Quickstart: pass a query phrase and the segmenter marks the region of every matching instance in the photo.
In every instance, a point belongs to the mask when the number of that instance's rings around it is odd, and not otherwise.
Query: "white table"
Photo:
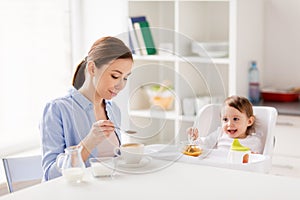
[[[84,178],[84,182],[77,184],[70,184],[62,177],[1,197],[0,200],[44,200],[65,199],[80,200],[103,199],[107,200],[114,199],[140,199],[152,199],[170,199],[174,200],[178,199],[182,200],[191,198],[196,199],[256,199],[290,199],[300,200],[300,179],[276,176],[259,173],[241,171],[179,162],[172,163],[165,161],[153,159],[147,167],[164,166],[168,166],[152,173],[140,174],[126,174],[120,173],[116,175],[114,179],[94,179],[88,169]]]

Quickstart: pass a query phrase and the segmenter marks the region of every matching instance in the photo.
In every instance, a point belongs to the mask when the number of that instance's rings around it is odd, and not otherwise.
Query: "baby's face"
[[[229,137],[234,138],[244,138],[247,136],[246,133],[247,127],[252,125],[253,121],[250,117],[249,119],[246,114],[241,112],[233,107],[227,106],[227,105],[222,109],[221,118],[222,126],[223,130]]]

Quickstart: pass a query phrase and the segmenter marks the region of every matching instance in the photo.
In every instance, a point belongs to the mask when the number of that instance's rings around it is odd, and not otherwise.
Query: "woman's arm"
[[[56,177],[60,176],[61,174],[56,167],[56,157],[61,153],[63,153],[66,146],[64,136],[62,120],[61,114],[57,104],[53,103],[48,103],[45,108],[43,113],[43,117],[40,124],[40,131],[42,143],[42,165],[44,173],[43,180],[49,180]]]

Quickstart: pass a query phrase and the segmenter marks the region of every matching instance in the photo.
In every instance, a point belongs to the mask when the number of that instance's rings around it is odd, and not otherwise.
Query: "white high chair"
[[[251,163],[246,165],[240,166],[226,163],[222,166],[231,168],[238,169],[268,173],[271,169],[273,149],[274,149],[274,139],[273,130],[275,126],[277,118],[277,111],[274,107],[262,106],[253,106],[254,114],[256,118],[256,127],[255,125],[256,132],[262,133],[262,142],[264,145],[263,155],[265,158],[262,162],[250,165]],[[220,114],[221,108],[221,104],[207,104],[200,109],[194,123],[194,127],[197,127],[199,131],[200,137],[206,136],[210,133],[214,131],[221,126]]]

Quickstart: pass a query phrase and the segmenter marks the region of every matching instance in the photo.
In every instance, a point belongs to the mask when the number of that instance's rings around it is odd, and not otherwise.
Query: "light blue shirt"
[[[66,96],[56,99],[46,104],[43,114],[43,117],[39,126],[42,140],[42,152],[43,156],[42,161],[42,165],[44,172],[43,180],[48,180],[62,175],[56,168],[56,158],[60,153],[64,153],[64,149],[69,146],[78,145],[82,139],[84,139],[89,132],[93,124],[96,120],[95,119],[92,102],[90,101],[77,90],[72,87]],[[116,104],[109,100],[105,100],[106,110],[107,116],[116,126],[120,127],[121,119],[121,115],[120,110]],[[120,143],[120,132],[116,128],[115,132]],[[95,157],[98,150],[94,149],[91,156]],[[85,164],[89,166],[88,159]]]

